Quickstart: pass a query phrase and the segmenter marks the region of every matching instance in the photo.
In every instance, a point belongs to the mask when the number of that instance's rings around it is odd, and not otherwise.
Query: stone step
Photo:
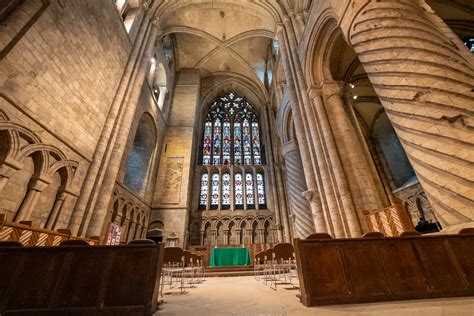
[[[253,270],[249,271],[234,271],[214,272],[206,272],[205,275],[206,279],[208,277],[228,277],[247,276],[253,276]]]

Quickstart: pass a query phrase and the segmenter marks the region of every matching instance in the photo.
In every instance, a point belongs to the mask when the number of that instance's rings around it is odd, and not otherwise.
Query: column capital
[[[38,191],[40,192],[44,190],[51,182],[51,179],[48,178],[40,175],[38,176],[33,176],[30,181],[28,185],[28,187],[32,190]]]
[[[344,87],[345,85],[343,81],[334,81],[324,80],[322,83],[322,92],[325,97],[330,97],[334,95],[341,96],[343,96],[345,91]]]

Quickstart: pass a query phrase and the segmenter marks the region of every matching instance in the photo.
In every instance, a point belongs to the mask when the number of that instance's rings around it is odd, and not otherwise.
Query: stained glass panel
[[[230,182],[231,181],[230,174],[228,173],[224,173],[222,177],[222,205],[225,206],[230,206],[231,202]]]
[[[226,165],[230,164],[231,143],[231,126],[230,122],[226,121],[223,124],[223,164]]]
[[[260,143],[259,130],[258,122],[252,122],[252,144],[253,148],[254,164],[259,165],[261,164]]]
[[[212,130],[212,122],[208,121],[205,124],[204,136],[203,141],[203,154],[202,161],[203,165],[210,165],[211,159],[211,152],[212,144],[211,146]]]
[[[246,191],[247,203],[247,207],[255,205],[254,192],[253,175],[250,173],[246,173],[245,177],[246,181]]]
[[[256,177],[257,181],[257,187],[258,199],[258,203],[260,206],[264,206],[266,203],[265,193],[264,186],[264,181],[263,174],[261,173],[257,173]]]
[[[242,164],[242,151],[241,132],[241,124],[237,122],[238,123],[234,123],[234,164],[238,164],[238,165]]]
[[[205,206],[207,205],[208,191],[208,174],[202,174],[201,178],[200,189],[200,204],[201,206]]]
[[[243,207],[244,203],[243,189],[242,175],[240,173],[236,173],[238,174],[235,174],[234,189],[235,193],[235,203],[237,207],[237,208],[242,207]]]
[[[220,164],[221,143],[221,123],[219,118],[217,118],[214,122],[214,129],[213,150],[213,164],[216,165]]]
[[[219,182],[219,174],[215,173],[212,176],[212,185],[211,194],[212,192],[211,199],[211,205],[216,206],[220,205],[219,204]]]
[[[243,143],[244,163],[246,165],[252,165],[251,150],[250,127],[250,126],[249,122],[247,118],[245,118],[243,122]]]

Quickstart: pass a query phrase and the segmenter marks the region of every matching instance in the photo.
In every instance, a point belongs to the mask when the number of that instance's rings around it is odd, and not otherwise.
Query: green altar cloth
[[[229,266],[246,265],[250,265],[250,259],[249,252],[247,248],[213,248],[211,253],[210,264],[211,267],[218,266]]]

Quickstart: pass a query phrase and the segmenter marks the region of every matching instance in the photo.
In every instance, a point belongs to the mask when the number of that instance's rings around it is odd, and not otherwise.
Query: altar
[[[209,266],[213,267],[220,266],[237,266],[250,265],[250,257],[248,248],[213,248],[211,254]]]

